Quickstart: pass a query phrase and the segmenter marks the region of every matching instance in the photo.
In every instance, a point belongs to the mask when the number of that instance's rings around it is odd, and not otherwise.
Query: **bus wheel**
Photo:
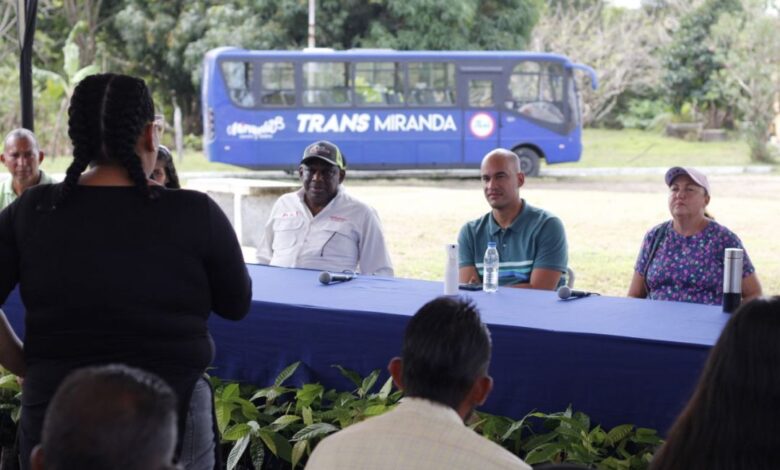
[[[512,150],[518,155],[520,162],[520,170],[527,176],[533,177],[538,176],[540,167],[540,157],[538,153],[532,149],[526,147],[523,147]]]

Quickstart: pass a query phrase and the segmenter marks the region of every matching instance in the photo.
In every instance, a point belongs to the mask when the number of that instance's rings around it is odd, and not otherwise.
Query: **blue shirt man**
[[[459,251],[459,282],[470,283],[481,282],[483,271],[482,260],[488,241],[496,241],[500,261],[499,283],[506,286],[552,290],[563,284],[568,261],[566,235],[560,219],[545,211],[528,205],[519,195],[519,189],[524,183],[525,176],[520,170],[520,163],[515,153],[505,149],[496,149],[486,155],[480,165],[485,197],[492,209],[489,213],[464,225],[458,237]]]

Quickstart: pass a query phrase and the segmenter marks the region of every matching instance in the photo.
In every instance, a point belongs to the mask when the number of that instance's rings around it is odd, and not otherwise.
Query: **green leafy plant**
[[[375,391],[380,372],[375,370],[365,377],[340,366],[335,366],[354,388],[348,391],[328,390],[316,383],[303,384],[300,388],[285,385],[299,367],[297,361],[283,370],[271,386],[259,389],[213,378],[218,425],[224,442],[231,446],[227,460],[227,470],[253,468],[258,470],[270,467],[292,469],[303,467],[316,444],[325,436],[372,416],[391,410],[401,397],[401,391],[393,390],[391,378]],[[598,425],[593,426],[589,417],[568,407],[565,411],[553,413],[531,412],[519,420],[485,413],[476,413],[471,428],[532,464],[551,462],[574,462],[594,468],[610,470],[632,470],[646,469],[655,448],[662,442],[655,430],[623,424],[606,431]]]
[[[21,411],[21,386],[18,377],[0,366],[0,413],[8,413],[14,422],[18,422]]]
[[[12,447],[15,441],[17,426],[21,411],[21,386],[17,377],[8,371],[0,367],[0,446],[5,447]]]
[[[593,468],[613,470],[646,469],[655,449],[662,442],[655,430],[644,428],[636,428],[630,424],[618,425],[607,432],[598,425],[591,427],[591,419],[583,412],[574,412],[569,406],[565,411],[547,414],[538,412],[530,413],[518,421],[514,421],[508,418],[480,413],[480,420],[473,425],[474,429],[520,456],[530,465],[552,462],[556,463],[569,462],[581,464]]]
[[[88,24],[84,21],[78,21],[68,35],[62,50],[63,56],[63,69],[57,72],[34,67],[33,74],[36,81],[41,87],[40,98],[52,103],[59,102],[54,127],[50,132],[51,138],[50,147],[52,155],[60,155],[65,138],[65,129],[67,109],[72,95],[77,84],[88,76],[100,72],[100,66],[92,64],[80,68],[80,51],[76,42],[79,35],[88,34]]]
[[[295,388],[287,384],[301,364],[297,362],[285,368],[268,387],[262,388],[210,378],[215,391],[215,406],[218,428],[226,448],[228,470],[294,469],[303,467],[314,448],[322,438],[343,428],[393,409],[403,394],[394,389],[390,377],[379,386],[380,370],[375,370],[363,378],[355,371],[334,365],[350,385],[349,390],[327,390],[320,384],[310,382]],[[662,442],[655,430],[624,424],[606,430],[592,423],[587,414],[573,411],[570,405],[565,411],[553,413],[531,412],[519,420],[478,412],[470,424],[472,429],[524,459],[529,464],[571,462],[606,470],[638,470],[647,468],[653,452]],[[0,368],[0,415],[4,415],[8,429],[0,429],[4,441],[12,442],[20,412],[21,386],[16,376]]]
[[[628,102],[626,111],[617,116],[617,120],[624,128],[628,128],[661,130],[664,124],[672,119],[672,113],[667,104],[662,99],[635,99]]]
[[[373,392],[380,374],[377,369],[364,378],[355,372],[339,366],[335,366],[356,388],[350,391],[325,390],[321,384],[303,384],[299,389],[284,385],[300,365],[296,362],[283,370],[270,387],[255,389],[234,383],[226,383],[217,378],[211,378],[215,391],[215,403],[218,426],[224,442],[233,443],[227,458],[227,470],[236,469],[248,450],[249,459],[254,469],[261,469],[271,455],[289,464],[289,468],[302,467],[316,443],[324,437],[343,428],[368,417],[380,414],[394,407],[400,396],[400,392],[393,392],[391,379],[387,380],[377,392]]]

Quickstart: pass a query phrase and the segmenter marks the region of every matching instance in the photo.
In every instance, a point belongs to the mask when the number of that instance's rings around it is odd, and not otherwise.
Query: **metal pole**
[[[315,33],[315,28],[316,0],[309,0],[308,21],[308,48],[316,48]]]
[[[22,115],[22,126],[30,131],[34,131],[34,123],[32,83],[32,58],[34,38],[36,23],[38,0],[17,0],[17,23],[19,36],[20,52],[20,100]]]
[[[26,0],[16,0],[17,23],[18,41],[20,49],[23,47],[25,30],[26,30]]]

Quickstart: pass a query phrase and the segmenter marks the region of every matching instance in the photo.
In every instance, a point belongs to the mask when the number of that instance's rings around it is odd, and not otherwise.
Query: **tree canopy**
[[[769,32],[779,20],[765,17],[765,0],[643,0],[639,11],[611,7],[603,0],[317,0],[316,46],[339,49],[362,48],[391,48],[401,50],[514,50],[533,49],[560,53],[596,69],[601,87],[594,92],[581,80],[585,124],[593,126],[615,121],[614,116],[632,109],[632,100],[640,100],[642,109],[662,112],[667,108],[677,112],[692,106],[694,116],[703,116],[710,128],[735,120],[755,121],[760,104],[750,105],[743,100],[762,95],[766,105],[777,91],[772,61],[762,60],[749,50],[769,50],[762,45],[773,42],[747,33],[756,25]],[[35,89],[36,120],[41,128],[54,129],[53,136],[42,136],[44,147],[58,149],[57,137],[66,144],[63,121],[64,104],[77,71],[109,71],[143,76],[152,88],[158,107],[171,117],[173,108],[182,110],[185,133],[201,133],[199,94],[203,55],[214,47],[231,46],[249,49],[301,49],[307,46],[308,0],[39,0],[34,65],[37,69]],[[0,122],[5,130],[19,125],[18,72],[14,0],[0,0],[0,90],[7,98],[0,103]],[[750,82],[734,73],[736,67],[757,71]]]
[[[730,119],[730,105],[727,92],[722,88],[722,81],[717,77],[724,66],[716,50],[711,47],[711,29],[718,21],[722,14],[741,10],[740,0],[706,0],[703,4],[683,17],[663,60],[665,71],[664,82],[668,90],[669,99],[674,109],[679,111],[687,101],[707,113],[707,127],[721,127],[725,121]]]
[[[199,130],[199,89],[203,54],[213,47],[230,46],[252,49],[301,49],[307,45],[308,5],[306,0],[237,0],[230,2],[214,0],[170,0],[163,2],[151,0],[66,0],[68,4],[81,4],[90,14],[90,31],[77,41],[84,57],[99,61],[104,68],[142,76],[148,79],[158,99],[167,107],[175,101],[182,107],[189,132]],[[319,0],[317,7],[317,45],[345,49],[359,47],[401,49],[474,49],[517,50],[525,47],[542,7],[542,0]],[[51,11],[52,17],[41,25],[46,38],[65,37],[74,25],[66,14],[66,22]],[[94,38],[94,45],[86,38]]]

